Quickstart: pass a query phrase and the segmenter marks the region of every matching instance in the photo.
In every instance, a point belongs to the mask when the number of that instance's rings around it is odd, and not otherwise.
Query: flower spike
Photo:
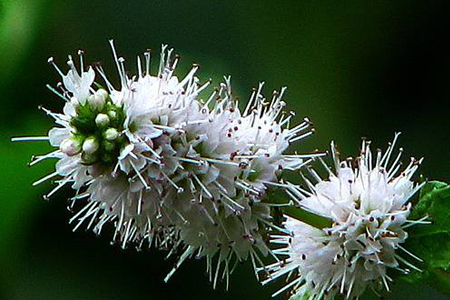
[[[298,170],[322,154],[286,154],[288,146],[313,134],[311,122],[306,118],[297,126],[290,127],[292,115],[284,112],[285,103],[282,99],[285,89],[273,93],[272,100],[266,100],[262,94],[263,83],[254,91],[243,113],[239,108],[239,103],[233,96],[229,76],[204,103],[198,95],[207,88],[211,81],[202,84],[196,75],[199,65],[195,65],[182,80],[174,75],[179,56],[172,57],[173,50],[163,45],[158,72],[155,76],[150,74],[150,52],[144,53],[144,62],[137,58],[138,76],[127,75],[125,59],[119,56],[111,39],[112,53],[120,80],[120,87],[114,88],[100,65],[85,67],[83,52],[79,52],[81,69],[77,69],[71,55],[68,60],[69,70],[65,73],[50,59],[64,82],[51,90],[64,100],[63,113],[57,113],[42,109],[55,120],[56,126],[44,137],[15,138],[14,141],[37,140],[48,141],[56,150],[34,158],[30,165],[52,158],[57,158],[56,171],[33,183],[38,184],[57,177],[56,187],[44,197],[49,198],[66,185],[70,184],[77,194],[71,198],[71,210],[81,206],[70,220],[76,230],[83,225],[101,235],[104,226],[112,226],[114,230],[112,241],[124,248],[132,244],[139,248],[146,244],[168,251],[168,256],[178,255],[179,260],[164,280],[169,279],[187,258],[194,257],[206,257],[207,271],[214,286],[223,278],[227,283],[236,262],[250,259],[255,269],[263,265],[260,256],[273,255],[266,243],[267,231],[281,228],[274,224],[269,210],[275,206],[264,197],[269,189],[284,185],[279,176],[283,170]],[[104,87],[95,81],[97,72],[105,83]]]
[[[340,160],[333,142],[331,146],[332,159],[335,164],[335,171],[330,173],[328,179],[322,179],[315,173],[310,174],[316,183],[311,182],[306,176],[302,177],[311,191],[306,191],[301,189],[288,193],[303,209],[334,220],[330,228],[317,228],[296,219],[288,217],[284,224],[290,235],[271,235],[271,243],[283,246],[273,251],[279,257],[279,261],[263,269],[269,273],[268,278],[262,281],[264,285],[286,274],[289,279],[288,283],[273,296],[289,291],[298,298],[315,300],[333,299],[335,295],[342,294],[347,299],[358,299],[367,287],[381,285],[389,292],[391,279],[388,271],[394,269],[406,274],[413,270],[420,270],[409,260],[421,260],[402,246],[408,236],[404,229],[414,224],[425,224],[424,220],[414,221],[407,219],[411,209],[410,199],[424,184],[414,184],[412,177],[423,160],[412,159],[410,164],[402,170],[400,160],[402,149],[398,155],[394,155],[395,144],[399,134],[395,134],[395,138],[383,155],[379,150],[374,158],[372,154],[369,142],[363,139],[360,156],[355,159]],[[408,259],[403,257],[402,253],[407,254]],[[326,166],[320,157],[321,164]]]

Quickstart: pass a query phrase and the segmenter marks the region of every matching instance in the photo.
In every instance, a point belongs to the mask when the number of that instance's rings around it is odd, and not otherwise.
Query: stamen
[[[67,102],[71,100],[70,99],[64,95],[59,92],[51,86],[48,84],[46,84],[46,86],[49,90],[62,99]]]
[[[145,61],[145,75],[149,75],[150,73],[150,67],[151,57],[151,53],[150,51],[146,51],[145,53],[144,51]]]
[[[381,160],[380,163],[380,165],[383,165],[386,170],[389,162],[389,160],[394,148],[395,148],[395,145],[398,138],[401,133],[400,132],[396,132],[394,136],[394,140],[390,144],[385,154]],[[383,164],[384,162],[384,166]]]
[[[69,176],[62,181],[58,183],[57,187],[56,187],[52,190],[46,195],[45,194],[44,199],[48,199],[60,189],[64,186],[69,182],[73,180],[71,176]]]
[[[213,198],[213,196],[209,190],[207,188],[201,181],[197,176],[196,174],[192,173],[191,173],[193,178],[195,179],[202,189],[207,195],[209,198]]]
[[[314,131],[312,128],[310,131],[306,133],[296,137],[297,138],[290,139],[289,142],[292,143],[296,142],[296,141],[304,139],[310,136],[314,133]]]
[[[162,75],[165,66],[166,60],[166,53],[167,45],[162,45],[161,50],[160,58],[160,62],[158,72],[158,77]]]
[[[13,142],[30,141],[49,141],[49,137],[47,136],[31,136],[29,137],[17,137],[11,138],[12,143]]]
[[[129,160],[130,164],[136,173],[136,174],[146,189],[147,190],[151,189],[150,188],[148,184],[144,178],[143,177],[141,173],[137,168],[131,159]]]
[[[121,67],[121,63],[117,55],[114,44],[114,40],[112,39],[109,40],[109,41],[111,49],[112,49],[113,55],[116,65],[121,81],[122,87],[125,87],[126,85],[126,81],[123,75],[122,69]]]
[[[181,265],[186,259],[194,253],[195,248],[192,246],[188,246],[188,247],[183,253],[178,261],[174,267],[168,274],[164,279],[165,284],[166,283],[168,282],[170,278]]]
[[[33,183],[32,182],[32,186],[36,186],[54,177],[59,175],[59,173],[58,172],[54,172],[38,180]]]
[[[170,179],[168,175],[167,175],[162,171],[160,171],[161,173],[168,181],[177,191],[177,193],[181,193],[185,190],[183,188],[178,186],[174,181]]]
[[[420,262],[423,262],[423,260],[410,252],[400,245],[398,243],[397,247],[402,250],[407,254],[413,258]]]
[[[411,263],[409,262],[405,259],[398,255],[395,255],[396,258],[409,267],[419,272],[423,272],[423,270],[422,270]]]
[[[49,57],[47,61],[53,66],[61,77],[64,77],[65,75],[63,73],[56,64],[55,65],[54,59],[53,57]]]
[[[78,50],[78,54],[80,59],[80,69],[82,73],[84,69],[84,64],[83,59],[84,51],[82,50]]]
[[[114,88],[108,79],[103,69],[100,65],[96,65],[95,67],[105,82],[109,90],[112,91],[114,90]]]
[[[140,56],[137,56],[137,64],[138,74],[139,78],[143,78],[144,75],[143,74],[142,69]]]

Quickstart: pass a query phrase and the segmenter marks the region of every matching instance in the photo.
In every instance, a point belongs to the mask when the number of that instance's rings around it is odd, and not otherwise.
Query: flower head
[[[274,93],[272,101],[267,101],[261,94],[262,84],[253,93],[243,113],[232,95],[229,77],[206,101],[200,100],[200,93],[210,82],[201,85],[195,76],[198,66],[194,66],[184,79],[180,80],[173,74],[179,58],[171,56],[172,50],[163,46],[158,74],[154,77],[150,73],[150,53],[145,53],[145,64],[138,58],[138,76],[129,77],[125,71],[125,60],[118,56],[111,41],[114,58],[120,78],[121,87],[115,90],[101,66],[84,70],[82,52],[80,52],[80,72],[70,56],[68,63],[70,70],[65,74],[50,60],[64,80],[59,86],[60,91],[49,88],[66,102],[62,113],[55,113],[45,109],[58,126],[49,131],[48,137],[36,138],[47,140],[58,150],[36,158],[31,164],[50,158],[57,158],[56,171],[35,183],[38,184],[54,177],[62,177],[47,198],[70,182],[76,191],[72,207],[84,198],[86,204],[69,220],[76,223],[75,229],[84,224],[99,235],[106,224],[114,224],[113,241],[125,247],[131,243],[140,248],[145,242],[170,251],[169,255],[183,249],[179,261],[165,279],[170,277],[185,259],[191,256],[206,257],[211,280],[216,284],[220,269],[228,281],[232,260],[241,261],[249,259],[255,264],[262,265],[259,255],[267,255],[270,251],[265,242],[267,228],[273,226],[270,214],[270,204],[264,198],[268,188],[280,186],[279,174],[283,170],[297,170],[321,154],[285,155],[288,146],[312,134],[311,124],[307,118],[297,126],[290,128],[292,114],[287,115],[283,111],[285,104],[282,100],[284,89]],[[94,81],[97,73],[104,82],[104,87]],[[20,138],[17,140],[32,140],[35,138]],[[213,268],[213,260],[217,256],[217,263]]]
[[[49,59],[63,79],[63,84],[58,84],[59,91],[49,86],[52,91],[65,101],[63,113],[55,113],[43,108],[46,113],[55,119],[57,126],[50,130],[47,137],[16,138],[15,140],[49,140],[51,145],[59,149],[36,158],[30,163],[33,165],[47,158],[57,158],[56,171],[34,183],[39,184],[51,178],[62,177],[55,188],[44,197],[48,198],[69,182],[78,194],[71,200],[87,199],[87,203],[70,221],[78,221],[76,228],[85,222],[99,234],[105,222],[112,221],[115,225],[114,240],[118,241],[124,246],[129,242],[141,243],[145,237],[151,239],[159,227],[171,224],[167,219],[174,213],[164,198],[171,197],[173,188],[179,194],[183,189],[175,183],[175,173],[184,168],[185,162],[179,159],[186,155],[191,147],[186,141],[185,127],[201,118],[197,96],[209,83],[201,86],[195,76],[196,65],[181,82],[173,75],[178,59],[171,56],[172,50],[163,45],[159,72],[155,77],[150,74],[150,53],[145,52],[145,70],[138,57],[138,76],[129,78],[125,72],[124,59],[118,56],[111,40],[111,45],[120,77],[121,87],[116,90],[106,76],[101,66],[97,65],[96,70],[105,83],[105,88],[95,82],[95,73],[92,67],[84,70],[82,50],[80,53],[80,71],[77,70],[71,56],[68,61],[69,71],[65,74]]]
[[[206,257],[210,279],[216,285],[220,272],[227,282],[233,261],[251,260],[255,268],[262,264],[259,255],[266,256],[270,251],[265,242],[266,232],[273,225],[270,213],[270,204],[264,200],[267,188],[279,185],[279,176],[282,169],[296,170],[307,163],[305,158],[322,154],[300,155],[286,155],[285,152],[291,143],[302,139],[313,133],[310,129],[311,123],[306,119],[296,127],[288,128],[290,118],[283,113],[284,103],[282,99],[283,89],[281,93],[274,93],[273,99],[267,102],[261,94],[262,84],[254,92],[244,112],[240,112],[237,101],[232,97],[230,81],[227,77],[225,82],[209,99],[217,98],[210,110],[206,101],[200,112],[206,116],[208,121],[186,130],[198,140],[189,159],[199,166],[188,174],[186,194],[191,201],[176,201],[181,217],[176,227],[179,232],[180,242],[185,249],[175,267],[166,278],[167,281],[183,261],[190,256]],[[217,258],[217,262],[213,263],[213,258]],[[224,271],[219,272],[222,266]]]
[[[398,133],[384,155],[379,150],[373,159],[369,142],[363,141],[361,153],[359,158],[340,161],[332,144],[332,155],[335,163],[336,173],[327,168],[329,175],[328,180],[323,180],[311,169],[311,174],[318,182],[314,185],[308,178],[304,178],[311,191],[293,185],[288,191],[294,200],[305,209],[332,220],[333,224],[330,228],[319,229],[295,219],[288,217],[284,225],[291,235],[272,235],[272,242],[286,246],[274,251],[284,260],[268,267],[270,275],[266,283],[285,274],[297,273],[296,277],[276,294],[291,289],[293,294],[311,299],[324,299],[333,298],[336,293],[344,294],[347,299],[358,298],[369,285],[383,285],[389,290],[388,282],[392,280],[388,273],[389,268],[405,273],[417,268],[400,255],[405,253],[415,259],[416,257],[401,246],[408,236],[404,229],[416,223],[407,219],[412,205],[407,201],[422,187],[412,182],[412,177],[422,160],[411,159],[410,164],[401,171],[400,159],[402,151],[393,159],[393,152]]]

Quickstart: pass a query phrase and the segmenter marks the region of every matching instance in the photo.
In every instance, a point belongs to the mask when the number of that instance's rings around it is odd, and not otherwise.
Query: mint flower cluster
[[[290,144],[301,141],[312,133],[310,120],[306,119],[296,126],[290,126],[292,115],[284,112],[285,103],[282,99],[284,89],[274,93],[272,99],[266,100],[261,92],[263,85],[253,92],[243,112],[233,96],[229,77],[214,91],[201,100],[209,81],[203,83],[195,76],[198,66],[194,65],[191,71],[181,80],[173,74],[179,59],[164,45],[162,49],[158,72],[154,77],[150,73],[151,53],[144,53],[144,62],[138,57],[138,74],[131,77],[125,72],[125,59],[117,56],[112,40],[111,45],[121,84],[119,89],[114,88],[101,66],[83,68],[83,52],[79,52],[80,66],[79,71],[69,55],[69,70],[66,74],[50,59],[63,80],[57,89],[52,89],[64,102],[63,113],[56,113],[43,109],[54,119],[57,126],[51,129],[46,138],[57,150],[36,158],[31,164],[49,158],[57,158],[55,172],[39,180],[35,184],[54,178],[58,178],[56,187],[44,197],[50,197],[68,183],[77,193],[72,199],[74,208],[84,204],[71,219],[76,229],[84,224],[100,235],[105,225],[115,228],[112,240],[124,247],[131,245],[141,248],[144,244],[168,251],[181,257],[175,267],[166,277],[167,281],[185,259],[193,256],[206,258],[211,279],[215,285],[220,278],[229,276],[234,261],[252,260],[255,267],[263,265],[260,256],[267,256],[271,251],[266,244],[267,232],[274,226],[270,212],[270,204],[265,197],[266,191],[280,183],[280,177],[282,170],[295,171],[302,167],[309,158],[323,154],[284,154]]]
[[[424,184],[415,184],[411,179],[422,161],[413,159],[402,171],[400,160],[401,152],[392,160],[398,133],[383,156],[379,149],[374,160],[369,142],[363,140],[360,154],[356,159],[340,161],[336,150],[332,144],[332,160],[336,163],[332,169],[323,163],[329,177],[323,180],[314,173],[315,184],[309,181],[308,190],[304,190],[294,184],[289,187],[291,197],[305,209],[327,218],[332,221],[331,227],[319,229],[288,216],[284,226],[291,233],[287,235],[272,234],[271,243],[285,245],[273,251],[280,257],[280,261],[265,268],[270,273],[264,284],[284,275],[290,275],[293,279],[275,294],[291,289],[295,297],[310,299],[333,299],[338,293],[349,299],[359,298],[369,285],[375,289],[381,285],[388,291],[393,280],[388,273],[389,269],[408,275],[413,270],[421,271],[414,263],[422,260],[400,245],[409,237],[405,229],[415,224],[428,223],[424,220],[414,221],[408,220],[412,206],[409,200]]]
[[[13,138],[14,141],[48,141],[55,149],[50,153],[33,157],[30,166],[47,159],[56,159],[54,172],[36,181],[35,186],[53,178],[56,185],[44,198],[49,198],[69,184],[75,192],[69,200],[75,212],[69,222],[74,224],[74,230],[83,226],[101,235],[105,226],[113,229],[112,241],[123,247],[154,247],[178,258],[174,268],[168,272],[165,282],[172,276],[185,260],[193,257],[206,259],[209,278],[215,288],[219,280],[224,280],[228,289],[229,276],[239,261],[251,260],[257,278],[265,284],[286,276],[286,283],[274,296],[286,292],[296,299],[332,299],[338,295],[348,299],[358,299],[368,287],[390,289],[391,271],[407,274],[421,270],[414,262],[423,263],[422,259],[404,247],[409,235],[406,229],[412,225],[429,223],[427,216],[414,220],[408,219],[413,209],[410,199],[425,185],[414,182],[413,176],[422,161],[413,159],[404,169],[401,163],[402,149],[395,155],[397,134],[385,153],[372,153],[369,141],[364,140],[358,158],[341,160],[333,143],[330,150],[333,168],[324,160],[328,152],[290,153],[288,148],[313,134],[312,123],[306,118],[294,126],[293,113],[285,112],[284,89],[274,92],[270,100],[263,97],[261,83],[252,93],[249,100],[241,107],[233,94],[229,76],[210,93],[206,93],[211,81],[202,82],[196,75],[199,67],[195,64],[185,77],[179,78],[175,73],[179,58],[171,54],[173,50],[163,45],[157,74],[150,73],[152,57],[148,51],[137,58],[137,74],[129,75],[126,71],[124,58],[118,56],[111,40],[112,50],[121,85],[115,88],[100,65],[85,67],[81,50],[78,68],[70,55],[67,63],[69,70],[63,71],[49,58],[62,80],[55,88],[48,86],[63,102],[62,113],[41,109],[56,121],[46,136]],[[284,175],[289,172],[298,178],[298,182],[287,181]],[[281,190],[287,200],[279,199],[272,191]],[[301,217],[304,212],[315,216],[308,220]],[[262,257],[269,257],[273,262],[263,261]]]

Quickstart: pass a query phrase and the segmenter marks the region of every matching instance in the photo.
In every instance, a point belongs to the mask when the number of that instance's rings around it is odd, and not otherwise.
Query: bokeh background
[[[184,265],[167,285],[161,280],[172,265],[174,260],[164,260],[164,254],[152,250],[138,253],[132,249],[123,250],[109,244],[109,237],[96,238],[91,232],[80,231],[73,233],[67,222],[71,214],[66,208],[66,199],[71,192],[68,188],[47,202],[40,196],[50,189],[50,183],[34,188],[30,187],[32,182],[53,170],[53,161],[30,168],[25,166],[31,155],[48,152],[50,148],[45,142],[13,144],[9,141],[12,136],[45,134],[52,124],[51,119],[36,109],[39,104],[54,110],[62,109],[62,102],[44,87],[48,83],[55,85],[60,79],[46,61],[50,55],[64,68],[67,54],[75,55],[78,49],[85,49],[87,62],[101,61],[116,83],[117,79],[107,39],[114,38],[119,52],[126,58],[128,71],[135,71],[135,56],[150,47],[157,53],[162,42],[171,45],[182,57],[178,75],[183,75],[194,62],[202,64],[198,76],[204,80],[212,77],[217,85],[223,75],[231,74],[235,92],[243,99],[249,97],[251,88],[261,81],[266,81],[265,94],[270,95],[273,89],[288,86],[286,97],[288,108],[297,112],[297,120],[306,115],[315,123],[317,134],[294,150],[327,149],[330,140],[335,140],[344,156],[357,155],[362,135],[371,139],[376,147],[385,147],[396,131],[402,131],[400,142],[408,156],[426,157],[421,173],[431,179],[450,180],[450,168],[448,83],[450,65],[448,39],[449,1],[286,1],[145,0],[127,1],[116,0],[64,1],[36,0],[0,0],[0,299],[46,299],[50,300],[83,299],[268,299],[277,286],[262,287],[258,285],[248,264],[243,264],[232,277],[230,292],[225,292],[223,286],[214,291],[204,275],[205,262],[191,260]],[[424,286],[409,287],[397,283],[393,288],[393,295],[399,299],[445,299],[442,295]]]

